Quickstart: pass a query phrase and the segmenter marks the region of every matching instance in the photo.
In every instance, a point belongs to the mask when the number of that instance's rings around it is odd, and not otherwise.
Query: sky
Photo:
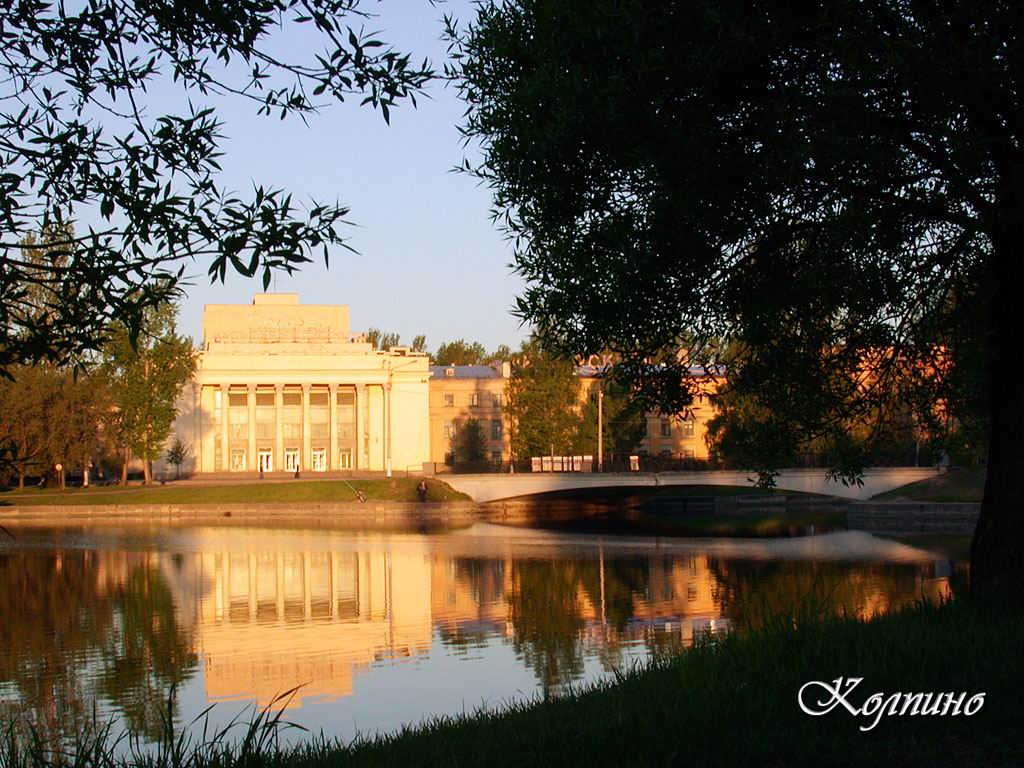
[[[464,108],[454,88],[432,83],[416,109],[406,102],[392,112],[389,127],[375,109],[354,103],[335,104],[308,120],[257,117],[254,104],[232,99],[210,101],[225,124],[221,181],[226,188],[248,193],[255,183],[287,189],[299,200],[337,201],[350,208],[348,242],[358,255],[339,248],[331,253],[329,270],[319,259],[294,276],[278,275],[275,290],[299,293],[301,302],[349,304],[354,333],[373,327],[400,333],[405,344],[418,334],[426,334],[428,350],[453,339],[480,340],[489,350],[503,343],[515,347],[527,332],[509,312],[524,282],[511,271],[512,248],[490,220],[490,193],[471,177],[451,171],[467,156],[457,129]],[[426,0],[370,0],[361,7],[378,15],[365,26],[398,50],[411,52],[415,62],[429,57],[436,70],[443,68],[446,45],[440,38],[445,12],[467,22],[471,17],[470,0],[452,0],[434,5]],[[229,274],[225,284],[210,284],[205,264],[197,263],[180,312],[179,329],[200,343],[202,308],[207,303],[248,303],[261,288],[260,280]],[[275,50],[301,50],[304,40],[285,31],[274,40]],[[162,111],[159,93],[147,106],[149,115]]]

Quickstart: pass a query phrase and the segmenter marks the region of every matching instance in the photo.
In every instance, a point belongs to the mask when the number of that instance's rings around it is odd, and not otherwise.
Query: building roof
[[[594,378],[604,376],[610,373],[612,366],[608,365],[594,366],[596,365],[581,365],[576,367],[576,372],[579,377],[584,378]],[[688,365],[685,370],[688,376],[695,377],[711,376],[711,377],[724,375],[724,369],[712,367],[706,368],[701,365]]]
[[[455,366],[430,366],[431,376],[435,378],[476,379],[502,378],[502,372],[488,365],[459,365]],[[453,369],[453,374],[446,374],[447,369]]]
[[[487,379],[502,378],[502,373],[500,369],[489,365],[457,365],[453,366],[430,366],[431,378],[478,379]],[[576,375],[582,378],[595,378],[607,375],[612,367],[608,365],[581,365],[576,367]],[[699,365],[690,365],[686,370],[688,375],[693,377],[716,376],[724,375],[724,370],[712,368],[707,369]],[[448,369],[453,370],[452,374],[445,374]]]

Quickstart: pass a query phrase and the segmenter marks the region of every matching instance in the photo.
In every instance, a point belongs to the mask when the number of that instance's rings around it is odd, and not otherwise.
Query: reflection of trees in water
[[[0,680],[16,688],[24,708],[32,717],[38,729],[44,734],[74,731],[90,717],[91,706],[81,673],[99,637],[109,632],[113,614],[111,605],[103,600],[93,571],[94,553],[80,551],[60,552],[38,551],[0,554],[0,675]]]
[[[893,609],[906,602],[922,598],[937,599],[939,591],[922,580],[929,567],[918,564],[732,560],[709,558],[709,568],[718,582],[722,613],[741,628],[762,626],[776,616],[789,615],[796,617],[819,617],[824,614],[867,617]]]
[[[537,675],[545,694],[563,687],[580,678],[584,670],[583,633],[589,618],[611,629],[604,634],[602,659],[606,668],[617,667],[621,661],[621,646],[628,624],[636,614],[636,598],[647,596],[650,577],[648,558],[634,557],[600,560],[539,560],[525,559],[513,560],[513,587],[509,599],[509,615],[514,631],[513,646]]]
[[[191,676],[197,661],[189,634],[179,626],[168,587],[157,569],[136,562],[124,578],[104,581],[98,575],[101,557],[91,551],[35,551],[0,555],[0,665],[0,681],[13,685],[18,692],[22,709],[44,735],[75,734],[92,716],[92,701],[97,698],[123,714],[130,730],[152,737],[160,728],[160,711],[165,708],[171,687]]]
[[[114,705],[124,718],[130,731],[154,739],[160,734],[162,714],[167,715],[168,698],[172,689],[192,676],[198,661],[190,634],[179,626],[171,592],[156,568],[137,567],[133,569],[125,583],[118,586],[111,600],[116,618],[103,640],[103,669],[96,682],[97,694]],[[171,701],[172,715],[176,713],[177,701]]]
[[[509,597],[509,615],[514,629],[513,648],[533,670],[541,684],[545,695],[567,685],[582,676],[584,669],[581,640],[580,636],[584,626],[579,598],[579,580],[575,562],[565,561],[520,559],[513,561],[513,590]]]

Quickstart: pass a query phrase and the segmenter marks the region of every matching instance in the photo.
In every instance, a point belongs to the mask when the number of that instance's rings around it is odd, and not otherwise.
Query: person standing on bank
[[[421,481],[417,487],[417,491],[420,502],[426,502],[428,495],[428,487],[425,479]]]

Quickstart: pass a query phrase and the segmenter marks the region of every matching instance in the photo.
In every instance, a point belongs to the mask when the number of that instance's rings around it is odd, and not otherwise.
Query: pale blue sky
[[[456,127],[464,109],[454,89],[437,82],[428,89],[431,99],[420,99],[418,109],[406,104],[392,112],[391,126],[385,124],[378,111],[352,104],[333,105],[304,125],[300,120],[257,117],[252,104],[231,100],[213,102],[226,124],[222,180],[228,188],[249,192],[253,182],[289,189],[298,201],[310,197],[351,207],[350,245],[359,252],[358,256],[339,248],[331,254],[329,270],[319,260],[292,277],[278,276],[276,290],[299,292],[302,302],[350,304],[353,331],[373,326],[400,333],[407,344],[416,333],[425,333],[430,350],[456,337],[480,341],[490,349],[503,342],[515,347],[526,334],[509,312],[523,281],[510,273],[511,248],[489,220],[490,194],[470,177],[450,171],[465,155]],[[438,70],[444,65],[445,45],[440,39],[444,12],[468,21],[472,11],[469,0],[454,0],[434,6],[425,0],[371,0],[362,7],[380,16],[366,27],[383,31],[381,39],[419,58],[429,57]],[[229,273],[226,285],[209,283],[204,264],[196,264],[194,280],[181,310],[181,330],[200,341],[203,304],[249,302],[261,283]],[[302,46],[302,39],[288,35],[274,41],[279,48]],[[153,99],[148,112],[154,115],[161,107]]]

